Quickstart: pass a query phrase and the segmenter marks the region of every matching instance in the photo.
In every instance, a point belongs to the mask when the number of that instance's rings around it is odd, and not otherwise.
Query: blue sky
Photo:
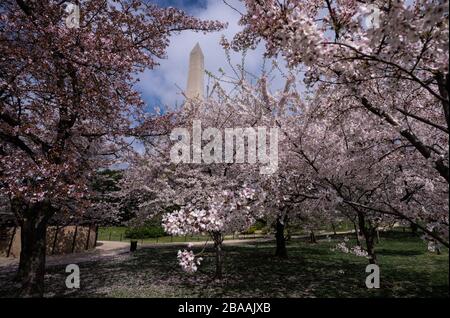
[[[164,7],[175,7],[183,10],[190,14],[195,16],[199,11],[206,10],[208,2],[207,0],[150,0],[149,2],[155,3],[159,6]],[[147,104],[148,110],[151,111],[155,106],[159,106],[163,104],[159,95],[149,91],[145,89],[144,85],[138,85],[138,88]]]
[[[222,35],[230,40],[241,28],[238,23],[240,17],[238,13],[219,0],[171,0],[167,1],[157,0],[151,1],[165,7],[170,6],[179,8],[198,18],[228,22],[229,26],[226,30],[206,34],[187,31],[170,37],[170,45],[167,51],[167,58],[159,61],[160,65],[153,70],[149,70],[139,75],[140,81],[137,87],[146,103],[149,111],[157,107],[164,109],[165,105],[173,106],[182,104],[183,100],[181,92],[186,86],[189,56],[191,50],[198,41],[205,56],[205,69],[217,74],[220,67],[228,73],[232,72],[227,64],[225,54],[219,43]],[[246,67],[254,73],[258,73],[263,62],[263,49],[261,47],[249,53],[246,60]],[[238,0],[228,0],[227,2],[244,12],[243,4]],[[241,60],[240,54],[233,54],[232,61],[234,65],[239,64]]]
[[[206,9],[208,1],[206,0],[151,0],[151,2],[163,7],[174,7],[182,9],[188,12],[192,12],[197,10],[200,9]]]
[[[219,43],[222,36],[230,40],[241,28],[238,24],[241,15],[220,0],[170,0],[166,1],[160,0],[150,0],[164,7],[172,6],[182,9],[194,16],[206,20],[217,20],[229,23],[228,28],[222,31],[207,34],[188,31],[173,35],[170,39],[170,44],[166,52],[167,58],[157,61],[161,64],[152,70],[148,70],[138,75],[140,81],[136,86],[147,106],[147,110],[152,113],[155,108],[163,110],[167,106],[171,107],[182,105],[184,99],[181,93],[186,87],[189,57],[190,52],[198,41],[205,56],[205,69],[217,75],[220,67],[228,74],[233,73],[226,60],[225,52]],[[247,53],[245,69],[256,75],[260,74],[262,69],[264,48],[261,44],[256,50]],[[226,0],[230,4],[241,12],[245,11],[240,0]],[[232,53],[231,64],[236,65],[241,63],[242,57],[240,53]],[[279,89],[283,84],[279,78],[275,78],[271,84],[273,89]],[[138,152],[143,152],[143,146],[139,141],[130,139]],[[279,59],[278,63],[281,67],[284,63]]]

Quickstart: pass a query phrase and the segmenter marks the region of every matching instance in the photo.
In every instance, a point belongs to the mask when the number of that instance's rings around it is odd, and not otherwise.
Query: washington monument
[[[204,99],[204,56],[199,44],[197,43],[190,53],[190,57],[186,95],[187,98],[195,98]]]

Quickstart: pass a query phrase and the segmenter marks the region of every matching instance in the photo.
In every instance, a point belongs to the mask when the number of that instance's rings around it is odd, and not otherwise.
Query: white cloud
[[[231,39],[241,28],[238,24],[240,14],[219,0],[208,0],[207,9],[200,9],[192,13],[198,18],[212,20],[218,20],[229,24],[227,29],[217,32],[204,34],[188,31],[172,36],[170,45],[167,51],[167,59],[161,60],[159,66],[153,70],[148,70],[140,76],[140,81],[138,88],[143,94],[145,99],[149,96],[158,97],[163,105],[170,105],[181,104],[183,100],[180,89],[185,90],[186,86],[189,57],[190,50],[199,42],[205,56],[205,68],[213,73],[217,74],[219,68],[223,68],[227,73],[231,74],[231,70],[227,65],[226,57],[224,51],[219,43],[223,34],[227,39]],[[255,51],[249,52],[246,61],[246,68],[252,72],[258,73],[262,65],[263,59],[263,48],[259,47]],[[232,54],[232,61],[234,65],[240,64],[241,60],[240,54]],[[241,2],[235,0],[230,2],[242,11],[244,10]]]

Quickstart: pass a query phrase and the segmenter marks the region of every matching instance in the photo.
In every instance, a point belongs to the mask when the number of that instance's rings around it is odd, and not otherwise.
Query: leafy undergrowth
[[[329,241],[323,240],[316,244],[300,241],[289,242],[288,247],[289,258],[284,260],[273,257],[275,247],[274,242],[254,245],[225,246],[224,280],[218,281],[213,280],[214,266],[213,252],[209,251],[198,273],[194,274],[183,273],[177,264],[175,247],[147,248],[111,259],[80,264],[81,276],[81,288],[76,290],[70,290],[65,287],[66,272],[63,266],[52,267],[47,270],[46,281],[46,296],[51,297],[449,297],[449,285],[448,281],[449,263],[448,250],[444,248],[442,256],[429,253],[424,242],[408,233],[385,233],[377,247],[381,276],[381,288],[368,290],[365,285],[367,259],[331,250],[340,241],[336,240]],[[0,296],[14,296],[18,288],[12,282],[13,273],[0,275]]]

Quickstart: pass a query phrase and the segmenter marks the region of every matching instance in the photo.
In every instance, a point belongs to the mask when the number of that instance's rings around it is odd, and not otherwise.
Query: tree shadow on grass
[[[224,246],[224,279],[218,282],[213,279],[215,266],[213,249],[208,248],[203,262],[196,274],[188,274],[181,271],[176,259],[177,247],[146,248],[129,254],[120,255],[113,258],[79,264],[81,273],[81,288],[74,290],[67,289],[65,285],[65,266],[48,267],[46,278],[46,296],[51,297],[448,297],[448,257],[420,255],[421,245],[413,249],[398,250],[398,245],[392,245],[396,249],[389,248],[390,241],[386,241],[384,247],[378,251],[381,271],[381,288],[377,290],[370,290],[365,287],[367,259],[329,250],[336,242],[313,244],[301,242],[290,242],[288,246],[289,257],[285,260],[274,257],[274,243],[240,246]],[[2,284],[6,280],[12,279],[13,275],[1,274],[0,279],[0,296],[13,296],[18,288],[10,284]]]
[[[384,249],[377,249],[376,251],[377,255],[383,255],[388,256],[386,255],[393,256],[413,256],[422,255],[426,253],[424,252],[415,250],[411,250],[391,249],[386,249],[382,248]]]

